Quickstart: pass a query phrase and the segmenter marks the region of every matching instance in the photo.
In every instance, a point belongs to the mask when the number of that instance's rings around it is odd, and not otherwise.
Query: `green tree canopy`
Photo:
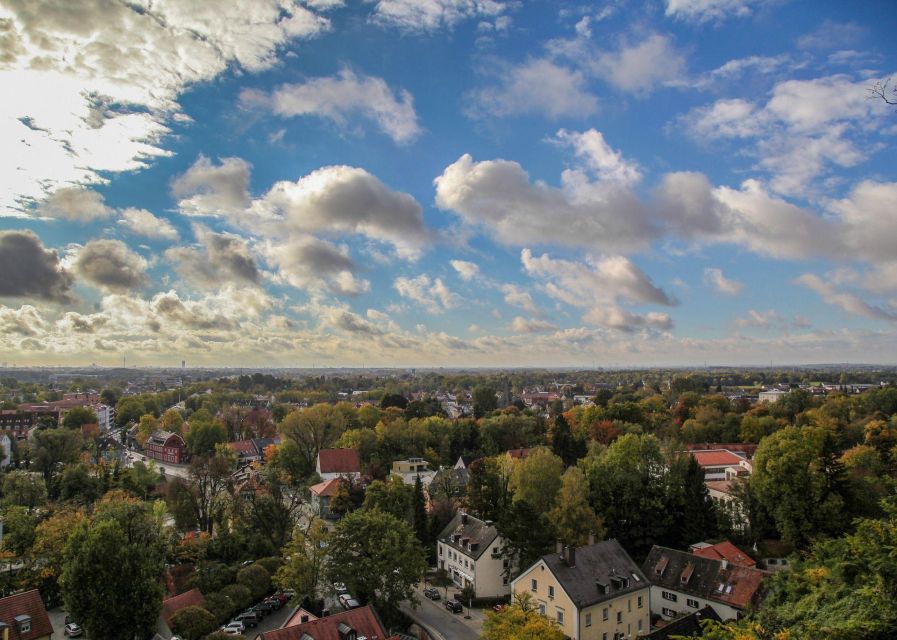
[[[202,606],[189,606],[175,612],[171,618],[171,628],[174,633],[188,640],[199,640],[204,636],[216,630],[217,624],[216,616]]]
[[[70,429],[79,429],[86,424],[96,424],[98,420],[97,416],[93,409],[86,407],[73,407],[65,413],[63,420],[63,427]]]

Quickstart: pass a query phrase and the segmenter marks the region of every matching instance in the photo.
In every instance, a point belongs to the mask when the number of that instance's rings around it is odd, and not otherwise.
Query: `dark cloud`
[[[188,247],[175,247],[166,251],[166,257],[176,263],[179,273],[188,280],[202,287],[216,288],[227,282],[234,282],[240,284],[259,284],[261,280],[261,273],[254,258],[251,254],[245,240],[233,235],[202,230],[198,230],[197,237],[204,245],[203,249]]]
[[[34,298],[64,302],[70,300],[69,289],[72,283],[72,278],[60,265],[57,253],[52,250],[45,249],[38,237],[32,231],[1,231],[0,236],[0,291],[0,297],[11,297]]]
[[[130,250],[126,244],[117,240],[91,240],[79,251],[75,259],[74,268],[76,274],[91,284],[114,293],[123,293],[138,289],[146,284],[147,278],[145,272],[148,262],[138,254]]]

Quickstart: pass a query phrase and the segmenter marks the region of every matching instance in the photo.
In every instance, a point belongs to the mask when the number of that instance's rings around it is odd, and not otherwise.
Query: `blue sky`
[[[0,360],[11,364],[130,363],[244,366],[521,366],[886,362],[897,352],[897,188],[894,158],[897,110],[868,96],[870,87],[897,74],[893,43],[897,14],[892,2],[816,2],[745,0],[668,0],[596,3],[481,0],[257,0],[131,3],[0,0],[0,78],[7,98],[0,107],[0,268]]]

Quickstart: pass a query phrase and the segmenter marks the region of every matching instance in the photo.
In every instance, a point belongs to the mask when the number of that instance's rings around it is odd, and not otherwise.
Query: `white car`
[[[338,601],[346,610],[353,609],[360,607],[360,603],[349,594],[347,593],[343,593],[338,596]]]
[[[73,623],[67,623],[64,628],[64,635],[71,638],[79,637],[83,635],[83,631],[79,624]]]
[[[236,621],[232,622],[221,628],[221,632],[225,634],[230,635],[241,636],[245,631],[245,627],[242,622]]]

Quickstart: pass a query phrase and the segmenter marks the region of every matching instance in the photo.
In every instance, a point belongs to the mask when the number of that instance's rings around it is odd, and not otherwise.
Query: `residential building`
[[[190,590],[163,600],[162,606],[156,626],[157,631],[163,638],[170,638],[173,632],[171,625],[172,618],[176,612],[190,606],[202,606],[204,599],[202,592],[195,588]]]
[[[357,480],[361,474],[361,463],[357,449],[343,448],[341,449],[321,449],[318,454],[316,465],[316,471],[324,482],[338,477],[343,477],[349,480]]]
[[[675,619],[657,628],[641,638],[648,640],[671,640],[675,638],[698,638],[703,636],[703,627],[701,623],[706,620],[721,622],[721,620],[712,607],[707,606],[702,609]]]
[[[323,518],[333,520],[338,519],[339,515],[330,510],[330,502],[333,496],[336,495],[340,485],[348,481],[344,478],[339,476],[314,485],[310,487],[311,502],[312,506],[318,515]]]
[[[715,544],[710,544],[705,542],[701,542],[690,545],[689,550],[693,554],[701,557],[719,560],[725,560],[731,564],[744,567],[752,568],[756,567],[756,561],[729,541],[728,539]]]
[[[493,522],[481,520],[464,512],[459,512],[442,531],[437,540],[437,567],[444,569],[458,588],[473,586],[475,598],[496,598],[510,594],[509,576],[513,569],[511,561],[502,553],[504,544]]]
[[[261,633],[255,636],[257,640],[399,640],[398,636],[388,637],[382,623],[373,608],[369,605],[319,618],[309,615],[307,621],[278,629]]]
[[[712,500],[717,503],[718,507],[721,507],[728,511],[735,528],[741,531],[745,530],[749,524],[748,515],[743,503],[736,491],[736,487],[741,483],[745,481],[742,477],[730,480],[705,481],[705,485]]]
[[[752,471],[752,464],[744,458],[728,450],[708,450],[704,451],[689,451],[704,472],[705,481],[726,480],[745,475],[749,475]]]
[[[39,415],[33,411],[24,411],[7,409],[5,410],[0,410],[0,430],[11,432],[13,437],[19,440],[27,438],[29,430],[36,425]]]
[[[436,472],[430,469],[428,462],[421,458],[410,458],[406,460],[397,460],[393,462],[391,474],[392,477],[400,477],[405,484],[415,484],[416,480],[420,478],[424,486],[428,486],[434,477]]]
[[[53,633],[53,628],[42,600],[39,591],[35,589],[0,598],[0,627],[4,627],[8,632],[3,634],[4,638],[7,634],[10,640],[51,640]]]
[[[103,404],[97,404],[91,407],[93,409],[97,416],[99,428],[103,431],[111,431],[115,426],[115,408],[111,406]]]
[[[155,431],[146,442],[144,446],[144,452],[146,456],[162,462],[177,464],[181,464],[186,462],[186,445],[184,440],[179,434],[166,431]]]
[[[453,499],[460,498],[466,495],[467,486],[469,482],[470,476],[468,469],[464,468],[443,468],[436,472],[427,489],[428,498],[432,499],[438,496]]]
[[[12,461],[12,441],[9,435],[4,433],[0,435],[0,448],[3,448],[0,452],[0,469],[6,469]]]
[[[649,631],[650,621],[649,583],[639,568],[615,539],[577,548],[565,547],[559,552],[546,555],[512,581],[512,594],[529,594],[540,613],[556,621],[563,633],[573,640],[617,640],[634,638]]]
[[[253,440],[241,440],[228,443],[228,447],[236,456],[239,463],[244,465],[261,460],[262,454]]]
[[[651,585],[651,613],[667,620],[710,606],[722,620],[738,619],[747,608],[758,603],[762,595],[763,580],[770,574],[754,568],[733,565],[724,559],[720,560],[702,557],[690,553],[654,545],[641,568]]]
[[[789,394],[791,390],[774,389],[766,390],[759,392],[758,398],[758,402],[763,403],[772,403],[776,402],[783,397]]]

